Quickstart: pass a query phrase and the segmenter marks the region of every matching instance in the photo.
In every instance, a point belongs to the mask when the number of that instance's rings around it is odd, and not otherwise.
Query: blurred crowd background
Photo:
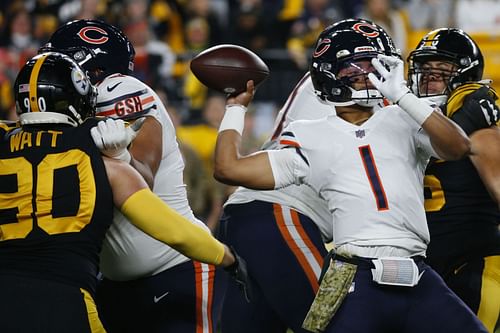
[[[206,89],[189,71],[189,62],[199,52],[211,46],[223,43],[237,44],[249,48],[262,57],[271,70],[270,76],[257,90],[255,101],[247,118],[244,141],[246,153],[257,149],[272,129],[275,115],[295,84],[307,69],[310,51],[319,33],[328,25],[338,20],[351,17],[368,18],[384,27],[392,37],[405,58],[425,33],[434,28],[445,27],[459,27],[471,34],[481,47],[486,63],[486,77],[500,82],[500,0],[119,0],[25,0],[17,1],[1,0],[0,5],[0,119],[16,120],[12,88],[17,72],[27,59],[34,55],[58,26],[73,19],[101,19],[122,29],[136,49],[135,75],[155,89],[163,99],[178,130],[178,136],[186,161],[186,177],[191,205],[197,215],[211,225],[218,219],[222,202],[231,190],[212,180],[212,154],[219,124],[224,109],[225,97]]]

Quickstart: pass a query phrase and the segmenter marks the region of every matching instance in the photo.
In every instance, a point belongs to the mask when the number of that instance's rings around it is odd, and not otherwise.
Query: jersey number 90
[[[94,210],[96,194],[96,186],[89,156],[76,148],[62,153],[47,154],[36,166],[23,157],[18,157],[0,160],[0,241],[23,238],[27,237],[33,229],[37,226],[50,235],[81,231],[91,220]],[[72,193],[68,196],[60,195],[62,192],[56,189],[56,183],[62,188],[78,189],[78,193]],[[74,168],[76,176],[69,179],[56,179],[59,178],[66,178],[64,172],[57,172],[67,168]],[[71,207],[65,214],[56,214],[53,209],[55,207]],[[78,185],[71,187],[69,181],[76,181]],[[2,177],[9,178],[13,181],[2,182]]]

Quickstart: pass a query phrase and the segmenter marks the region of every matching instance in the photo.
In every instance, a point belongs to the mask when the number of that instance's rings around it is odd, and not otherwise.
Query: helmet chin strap
[[[69,105],[68,109],[73,115],[76,120],[77,125],[78,124],[81,124],[83,121],[80,115],[72,105]]]
[[[373,107],[378,105],[383,99],[383,97],[378,90],[374,89],[358,90],[354,90],[353,88],[349,87],[351,91],[351,100],[343,102],[338,102],[328,101],[335,106],[344,106],[357,105],[365,107]]]
[[[378,105],[383,101],[383,97],[379,91],[375,89],[370,89],[356,90],[351,87],[347,87],[351,90],[351,100],[341,102],[337,101],[332,101],[327,98],[321,97],[322,93],[316,90],[315,89],[315,93],[319,98],[324,100],[330,104],[334,106],[344,106],[359,105],[365,107],[374,107]]]
[[[365,107],[373,107],[380,103],[383,98],[383,97],[379,91],[375,89],[357,90],[352,89],[354,88],[350,88],[352,93],[351,98],[355,104]]]

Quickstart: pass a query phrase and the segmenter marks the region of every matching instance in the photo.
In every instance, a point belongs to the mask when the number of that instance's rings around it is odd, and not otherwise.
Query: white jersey
[[[250,202],[256,200],[275,203],[289,207],[311,218],[321,231],[323,239],[327,242],[332,240],[332,231],[331,214],[328,209],[326,202],[318,196],[316,192],[307,185],[292,185],[282,189],[271,191],[258,191],[239,187],[230,197],[224,205]],[[278,146],[278,142],[282,129],[288,125],[292,121],[300,119],[317,119],[336,114],[333,105],[321,101],[315,94],[309,71],[298,83],[282,108],[279,112],[274,125],[274,133],[264,145],[267,150]]]
[[[423,179],[425,168],[431,155],[438,157],[432,147],[428,136],[407,113],[397,106],[388,106],[374,113],[370,119],[360,126],[349,123],[339,117],[333,116],[322,120],[293,122],[286,128],[280,140],[287,145],[296,147],[309,163],[302,163],[303,170],[299,170],[291,182],[297,181],[308,184],[325,199],[332,214],[333,232],[333,242],[340,248],[347,245],[358,247],[387,247],[403,249],[405,255],[425,254],[429,238],[423,202]],[[353,254],[364,256],[362,252]]]
[[[335,115],[335,107],[330,103],[321,100],[315,93],[310,73],[308,71],[296,85],[276,117],[274,126],[273,133],[264,145],[264,148],[269,148],[276,147],[276,143],[283,129],[291,122],[297,120],[313,120],[323,118],[331,115]]]
[[[187,200],[186,186],[183,181],[184,162],[176,140],[175,129],[167,112],[160,99],[152,89],[134,77],[117,74],[108,77],[98,85],[98,92],[97,115],[125,118],[136,118],[140,116],[154,117],[161,124],[162,130],[162,158],[157,172],[154,179],[153,191],[165,202],[176,211],[196,224],[206,228],[205,224],[195,218]],[[101,271],[106,278],[122,281],[135,279],[156,274],[189,259],[170,247],[144,233],[129,222],[119,211],[115,209],[114,221],[106,235],[101,254]]]

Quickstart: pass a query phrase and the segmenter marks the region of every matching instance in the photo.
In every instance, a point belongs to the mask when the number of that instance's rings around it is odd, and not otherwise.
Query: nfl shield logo
[[[358,130],[356,131],[355,132],[355,136],[358,138],[363,138],[365,135],[365,130]]]

